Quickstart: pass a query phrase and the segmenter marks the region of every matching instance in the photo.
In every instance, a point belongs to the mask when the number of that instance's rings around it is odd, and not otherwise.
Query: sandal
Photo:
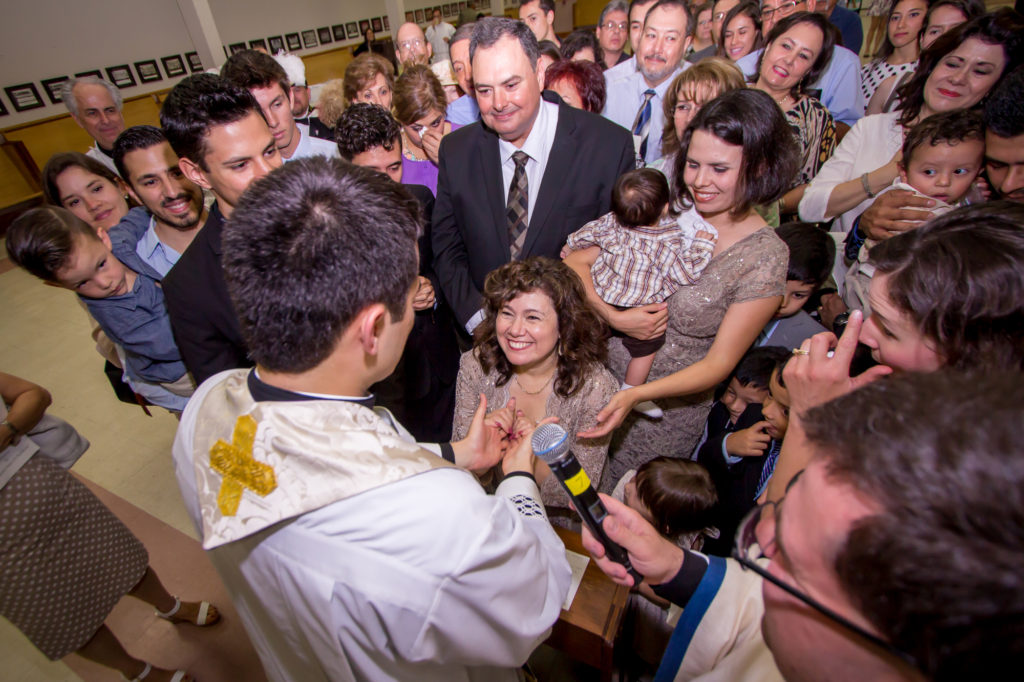
[[[212,606],[208,601],[201,601],[199,610],[195,622],[180,618],[175,618],[175,616],[181,608],[182,602],[179,597],[174,597],[175,601],[174,607],[166,612],[156,610],[155,614],[159,617],[172,622],[189,622],[201,627],[209,626],[219,622],[221,618],[219,613],[215,610],[211,616],[210,610]]]
[[[146,679],[153,669],[153,666],[147,662],[142,672],[134,678],[130,680],[122,672],[120,677],[128,682],[141,682]],[[171,678],[171,682],[181,682],[189,674],[184,670],[176,670]]]

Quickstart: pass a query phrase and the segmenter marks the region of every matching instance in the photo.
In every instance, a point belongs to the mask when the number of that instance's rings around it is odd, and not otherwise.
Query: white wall
[[[0,24],[0,98],[9,114],[0,118],[0,129],[67,112],[62,104],[51,105],[40,80],[97,69],[106,77],[106,67],[129,64],[138,85],[121,90],[124,96],[129,97],[171,87],[179,78],[167,79],[160,61],[161,57],[195,51],[176,0],[87,0],[83,3],[64,0],[4,0],[5,21]],[[385,15],[385,0],[289,0],[207,0],[224,45],[312,29]],[[46,107],[17,113],[3,88],[33,81]],[[164,80],[139,84],[134,62],[156,60]],[[297,51],[305,55],[359,42],[354,39]]]

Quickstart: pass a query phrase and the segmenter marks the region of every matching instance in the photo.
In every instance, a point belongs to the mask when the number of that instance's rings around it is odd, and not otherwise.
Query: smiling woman
[[[834,121],[830,112],[819,100],[806,94],[807,87],[816,81],[829,63],[834,47],[833,33],[826,19],[818,13],[799,12],[779,20],[769,33],[767,44],[758,61],[758,75],[754,87],[769,94],[783,110],[798,140],[801,160],[797,174],[791,180],[787,194],[783,197],[780,212],[785,213],[795,212],[805,187],[834,152],[836,145],[836,133]]]
[[[837,228],[848,233],[856,220],[873,201],[875,196],[890,186],[899,174],[898,163],[905,130],[932,114],[977,106],[1007,72],[1024,62],[1024,21],[1011,8],[1003,8],[977,18],[944,34],[922,52],[918,70],[908,82],[897,90],[901,102],[897,112],[867,116],[856,123],[831,158],[821,169],[809,186],[800,204],[800,216],[803,221],[817,222],[838,216]]]
[[[717,56],[726,58],[734,62],[752,52],[761,48],[763,44],[761,29],[760,9],[756,2],[744,2],[728,11],[723,21],[723,29],[718,42],[718,51]]]
[[[95,229],[102,228],[109,229],[115,225],[128,213],[129,207],[126,190],[120,178],[104,165],[85,155],[77,152],[66,152],[53,155],[47,162],[43,170],[43,181],[44,195],[49,203],[66,208]]]
[[[781,111],[767,94],[749,88],[725,93],[702,108],[684,134],[676,163],[673,198],[685,207],[693,206],[720,233],[711,260],[695,285],[681,287],[667,299],[666,343],[656,354],[648,383],[616,393],[597,417],[596,425],[580,435],[603,436],[622,424],[604,486],[613,486],[623,473],[658,455],[689,457],[701,434],[710,408],[712,388],[727,377],[780,305],[785,286],[787,253],[785,245],[752,208],[778,199],[795,171],[797,155],[793,136]],[[625,327],[627,311],[610,310],[593,291],[590,269],[597,256],[591,248],[571,253],[565,261],[583,278],[591,302],[612,326],[643,339],[655,337]],[[665,413],[660,421],[636,417],[632,406],[646,400],[655,400]],[[619,339],[613,339],[610,345],[611,367],[622,376],[629,358]]]
[[[919,37],[924,28],[928,3],[924,0],[901,0],[895,2],[889,12],[887,33],[877,53],[873,62],[862,67],[862,89],[865,102],[869,102],[882,81],[890,77],[912,72],[916,69],[920,48]]]
[[[591,423],[619,384],[604,366],[606,327],[587,305],[581,281],[561,262],[544,258],[534,258],[515,261],[493,271],[486,280],[484,293],[486,317],[474,332],[474,349],[462,355],[457,385],[453,440],[466,436],[481,392],[492,409],[503,408],[510,399],[515,399],[515,408],[533,424],[548,416],[557,416],[570,436],[570,447],[596,487],[602,479],[610,437],[578,438],[576,434]],[[542,462],[536,472],[543,500],[552,518],[577,519],[566,495]]]

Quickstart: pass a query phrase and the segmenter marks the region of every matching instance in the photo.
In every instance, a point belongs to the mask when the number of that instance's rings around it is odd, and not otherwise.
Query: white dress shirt
[[[501,163],[503,187],[505,192],[506,204],[515,168],[515,163],[512,156],[515,151],[524,151],[530,158],[525,165],[528,184],[528,225],[533,216],[536,200],[547,165],[549,153],[553,145],[557,126],[559,105],[541,100],[536,120],[521,149],[499,138],[499,152]]]
[[[320,155],[330,158],[341,158],[336,144],[330,141],[317,138],[311,135],[307,125],[295,123],[301,136],[299,144],[290,158],[283,160],[286,162],[292,161],[297,159]]]

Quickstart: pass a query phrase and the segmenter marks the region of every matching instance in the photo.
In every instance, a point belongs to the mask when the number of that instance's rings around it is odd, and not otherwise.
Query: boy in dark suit
[[[746,512],[754,506],[762,476],[768,467],[768,476],[774,468],[774,460],[769,464],[773,448],[776,456],[789,419],[782,420],[777,413],[782,390],[773,398],[770,389],[791,351],[781,347],[767,346],[750,350],[740,362],[730,379],[722,396],[713,406],[708,418],[703,441],[697,446],[696,459],[708,469],[715,484],[719,500],[716,524],[720,531],[719,538],[705,542],[705,550],[713,554],[728,555],[732,545],[737,524]],[[775,422],[770,422],[766,410],[773,416]],[[784,403],[789,404],[787,393]]]

